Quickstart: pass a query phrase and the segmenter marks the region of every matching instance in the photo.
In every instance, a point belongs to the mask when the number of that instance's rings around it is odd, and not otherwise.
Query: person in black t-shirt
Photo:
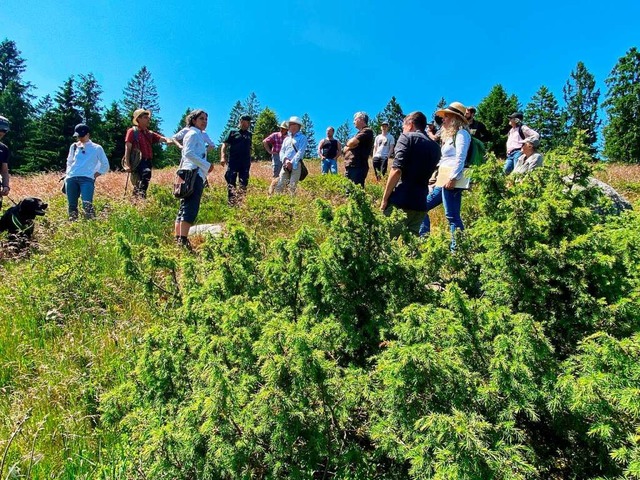
[[[234,207],[245,193],[248,185],[251,157],[252,134],[249,130],[251,119],[250,115],[242,115],[239,124],[239,129],[230,131],[222,146],[221,153],[221,167],[227,165],[227,169],[225,173],[225,179],[227,183],[228,191],[228,203]],[[240,188],[237,188],[237,181],[239,178]],[[229,153],[227,162],[227,150]]]
[[[9,194],[10,188],[9,183],[10,181],[9,170],[8,166],[10,153],[9,149],[4,143],[0,142],[0,171],[1,183],[0,196],[5,196]],[[6,134],[10,129],[10,123],[8,119],[0,115],[0,141],[1,141]]]
[[[334,138],[335,129],[331,126],[326,129],[327,137],[322,140],[318,146],[318,153],[321,159],[321,170],[323,175],[328,173],[337,174],[337,159],[342,148],[340,142]]]
[[[369,116],[364,112],[357,112],[354,116],[353,122],[358,131],[356,135],[349,140],[343,150],[346,175],[350,180],[356,184],[361,185],[364,189],[365,180],[367,176],[369,168],[369,157],[372,151],[374,139],[373,131],[368,126]]]
[[[475,119],[476,108],[473,105],[467,108],[465,116],[468,122],[468,129],[471,134],[472,135],[484,143],[488,142],[491,138],[490,134],[485,125],[485,124]]]
[[[380,209],[389,217],[394,207],[404,211],[406,215],[405,225],[413,234],[418,235],[420,226],[427,211],[427,204],[428,182],[441,158],[441,150],[438,144],[427,136],[425,129],[427,125],[426,117],[422,112],[416,111],[406,116],[403,123],[403,132],[396,143],[395,156],[380,205]]]

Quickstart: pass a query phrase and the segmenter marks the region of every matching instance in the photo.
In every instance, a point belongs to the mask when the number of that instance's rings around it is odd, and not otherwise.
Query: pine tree
[[[252,145],[253,157],[257,160],[269,160],[270,156],[263,146],[262,141],[272,133],[279,130],[278,123],[275,113],[269,107],[265,107],[258,116],[256,120],[252,140]]]
[[[441,97],[439,101],[436,106],[436,111],[445,108],[447,105],[447,103],[444,97]]]
[[[550,150],[560,145],[563,141],[564,137],[564,133],[563,129],[565,125],[564,116],[564,112],[560,112],[558,103],[553,93],[549,91],[547,87],[542,85],[533,97],[527,106],[524,113],[529,126],[540,134],[540,149],[544,151]]]
[[[307,146],[305,150],[304,158],[313,158],[317,157],[317,143],[315,139],[314,125],[308,113],[303,113],[302,120],[303,124],[302,129],[307,138]]]
[[[335,134],[335,138],[342,144],[343,148],[351,137],[352,135],[351,123],[347,120],[337,128]]]
[[[597,132],[602,122],[598,118],[598,104],[600,93],[599,89],[595,89],[595,78],[586,68],[582,62],[578,62],[575,70],[571,72],[570,77],[563,88],[563,95],[566,107],[568,126],[568,141],[567,146],[571,145],[577,134],[578,129],[586,132],[586,139],[587,143],[590,147],[591,155],[594,156],[598,153],[595,145],[597,141]]]
[[[238,100],[234,105],[231,110],[226,124],[220,136],[219,144],[222,144],[227,137],[230,131],[238,128],[240,118],[243,114],[243,107],[242,103]]]
[[[53,101],[50,95],[47,95],[37,103],[35,109],[35,117],[28,127],[28,138],[24,150],[24,155],[25,161],[15,170],[19,173],[39,172],[45,170],[57,169],[53,165],[59,164],[59,148],[61,141],[61,137],[56,120]]]
[[[386,120],[389,124],[389,133],[397,140],[402,132],[402,127],[405,115],[403,112],[401,107],[393,95],[388,103],[379,115],[379,121]]]
[[[136,109],[145,109],[152,111],[152,121],[154,118],[158,124],[161,118],[159,115],[160,108],[157,90],[155,83],[147,67],[143,66],[127,84],[123,92],[124,97],[122,103],[124,110],[127,115],[131,116]]]
[[[81,114],[83,122],[91,128],[91,139],[100,144],[104,143],[104,134],[103,123],[101,114],[103,109],[101,96],[103,91],[93,73],[86,75],[80,74],[76,82],[77,96],[77,104]]]
[[[0,43],[0,114],[11,120],[11,132],[2,140],[11,148],[12,154],[10,165],[12,169],[18,169],[24,160],[23,150],[25,146],[27,137],[27,130],[33,114],[33,108],[31,103],[33,99],[31,92],[33,88],[32,84],[23,80],[22,76],[26,69],[25,60],[21,57],[21,53],[17,48],[15,42],[6,39]]]
[[[129,126],[129,121],[128,117],[124,115],[118,103],[114,101],[111,105],[105,112],[104,117],[102,145],[109,161],[111,169],[121,169],[121,162],[125,149],[125,138],[126,132]]]
[[[637,48],[633,47],[626,53],[624,57],[620,58],[605,81],[608,88],[607,97],[603,105],[607,109],[608,123],[604,129],[604,137],[605,141],[604,154],[610,160],[628,163],[640,163],[640,53]]]
[[[252,117],[250,130],[252,131],[258,116],[261,112],[260,104],[255,93],[252,91],[242,104],[242,114],[248,115]]]
[[[491,141],[487,142],[487,149],[493,152],[496,156],[506,158],[506,146],[507,134],[509,130],[509,121],[508,116],[519,109],[519,102],[515,95],[508,96],[502,85],[496,84],[492,89],[488,95],[482,100],[478,106],[478,120],[483,122],[486,126],[491,135]]]

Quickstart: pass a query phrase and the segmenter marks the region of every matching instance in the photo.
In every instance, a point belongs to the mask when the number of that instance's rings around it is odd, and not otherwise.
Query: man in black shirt
[[[326,129],[327,137],[322,140],[318,146],[318,153],[321,159],[321,170],[323,175],[328,173],[337,174],[337,160],[339,153],[342,149],[340,142],[334,138],[335,129],[331,126]]]
[[[369,168],[369,164],[368,160],[372,150],[374,138],[373,131],[368,126],[369,116],[364,112],[357,112],[354,116],[354,126],[358,129],[358,133],[348,141],[343,150],[347,178],[356,184],[360,185],[364,188],[365,181]]]
[[[435,170],[441,156],[441,150],[439,145],[428,137],[425,131],[427,124],[426,116],[422,112],[416,111],[406,116],[403,123],[403,131],[398,140],[395,147],[395,156],[382,199],[380,208],[388,217],[394,208],[398,208],[404,211],[406,215],[405,225],[414,235],[419,235],[419,229],[427,211],[428,181]]]
[[[0,142],[0,172],[1,182],[0,196],[5,196],[9,194],[10,188],[9,184],[10,180],[8,167],[10,152],[8,147],[4,143]],[[6,134],[10,129],[10,123],[8,119],[0,115],[0,141],[1,141]],[[2,203],[0,199],[0,205]]]
[[[221,167],[227,165],[227,169],[225,173],[225,179],[227,183],[228,191],[228,203],[233,206],[237,205],[239,198],[245,194],[248,185],[251,157],[252,134],[249,130],[251,119],[250,115],[242,115],[239,124],[239,129],[235,129],[230,131],[222,146],[221,153]],[[240,185],[240,197],[238,194],[236,181],[239,179]],[[229,150],[228,157],[227,162],[227,150]]]
[[[490,134],[486,128],[485,124],[475,119],[476,108],[473,106],[471,106],[466,109],[465,118],[467,119],[469,132],[475,137],[484,143],[490,140]]]

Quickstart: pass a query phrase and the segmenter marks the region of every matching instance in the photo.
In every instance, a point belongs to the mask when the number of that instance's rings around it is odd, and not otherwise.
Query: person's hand
[[[444,186],[444,188],[448,190],[452,190],[455,188],[456,180],[454,179],[450,179]]]
[[[2,186],[2,188],[0,191],[0,195],[2,196],[6,196],[9,194],[10,188],[8,185],[6,186]]]
[[[386,200],[382,199],[380,205],[380,210],[382,211],[386,210],[386,209],[388,205],[388,200]]]
[[[292,162],[289,160],[288,159],[285,163],[284,167],[287,171],[291,172],[293,168]]]
[[[94,174],[94,180],[98,178],[101,174],[102,173],[96,172]]]
[[[225,158],[223,156],[220,161],[221,166],[224,167],[226,164],[227,163]]]

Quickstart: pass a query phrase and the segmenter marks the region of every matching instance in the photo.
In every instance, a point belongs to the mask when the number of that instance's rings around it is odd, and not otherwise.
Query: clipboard
[[[453,171],[453,167],[441,166],[438,169],[438,174],[436,180],[435,186],[439,187],[443,187],[449,180]],[[461,175],[459,179],[457,179],[455,184],[455,188],[468,189],[470,188],[472,168],[464,168]]]

